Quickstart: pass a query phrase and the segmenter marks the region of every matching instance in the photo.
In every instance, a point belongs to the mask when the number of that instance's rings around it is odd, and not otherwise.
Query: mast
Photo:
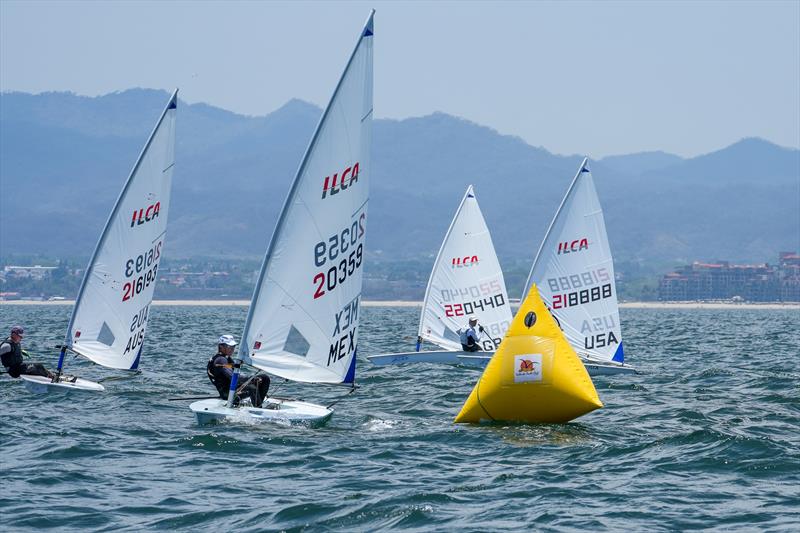
[[[375,11],[371,10],[328,103],[316,127],[313,135],[307,147],[285,200],[265,253],[254,290],[242,335],[242,341],[239,347],[238,358],[247,363],[251,363],[249,337],[254,326],[253,321],[258,311],[261,294],[276,251],[277,244],[284,234],[286,222],[293,204],[297,201],[310,159],[314,153],[318,141],[331,112],[332,107],[336,102],[342,85],[348,74],[352,64],[359,51],[365,37],[371,37],[373,33],[373,19]],[[369,110],[363,115],[358,115],[362,122],[371,117],[372,110],[371,93],[371,77],[369,81],[370,91]],[[367,201],[359,209],[364,209]]]
[[[579,178],[584,171],[589,172],[586,168],[588,158],[584,157],[578,171],[573,179],[556,212],[541,242],[530,271],[520,301],[525,301],[531,286],[533,274],[540,258],[543,248],[560,214],[568,199],[572,193]]]
[[[452,219],[435,259],[431,273],[427,285],[420,317],[418,331],[418,338],[416,350],[418,353],[420,350],[421,341],[424,337],[423,332],[425,311],[427,307],[431,288],[436,271],[444,249],[447,244],[453,228],[461,212],[466,201],[470,196],[474,197],[473,185],[470,184],[467,189]]]
[[[572,346],[583,359],[622,363],[624,359],[613,263],[602,210],[590,171],[584,158],[552,221],[541,244],[527,281],[526,292],[535,284],[540,284],[539,293],[552,311]]]
[[[72,329],[87,285],[95,263],[103,244],[124,200],[139,167],[163,121],[169,111],[177,108],[177,99],[178,89],[176,88],[170,97],[155,126],[151,132],[134,165],[122,189],[117,198],[95,247],[84,274],[65,335],[65,341],[60,353],[56,377],[60,376],[63,366],[66,350],[69,349],[79,354],[73,347]]]

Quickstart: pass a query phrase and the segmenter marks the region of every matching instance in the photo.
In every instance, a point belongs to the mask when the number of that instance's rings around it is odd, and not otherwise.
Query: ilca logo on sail
[[[456,268],[462,268],[466,267],[475,266],[478,264],[479,260],[477,255],[471,255],[473,256],[455,257],[451,259],[451,267],[455,269]]]
[[[138,226],[155,219],[159,216],[160,208],[160,202],[157,201],[145,208],[134,209],[131,221],[130,227]]]
[[[327,197],[335,195],[347,189],[358,181],[359,171],[359,163],[357,162],[352,166],[346,168],[341,174],[341,178],[339,177],[339,173],[334,173],[331,180],[331,176],[326,176],[324,180],[322,194],[321,198],[324,199]]]
[[[577,252],[588,249],[588,239],[584,237],[584,238],[577,239],[570,241],[558,242],[558,250],[557,254],[564,254]]]

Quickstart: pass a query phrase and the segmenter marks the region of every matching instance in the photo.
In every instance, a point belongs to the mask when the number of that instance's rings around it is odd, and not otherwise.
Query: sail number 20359
[[[314,299],[322,297],[327,292],[333,291],[336,287],[342,283],[357,270],[361,266],[363,259],[363,244],[358,244],[357,248],[339,262],[338,265],[334,264],[325,272],[319,272],[314,277],[314,283],[316,287],[314,294]]]
[[[315,274],[313,280],[315,290],[313,298],[317,299],[330,292],[343,283],[361,267],[363,260],[363,241],[365,230],[366,213],[361,213],[360,217],[350,225],[326,240],[319,241],[314,248],[314,259],[316,268],[330,264],[329,268]]]

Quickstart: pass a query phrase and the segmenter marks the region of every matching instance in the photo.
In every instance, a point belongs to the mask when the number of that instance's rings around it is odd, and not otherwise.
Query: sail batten
[[[90,259],[80,287],[66,333],[65,345],[77,353],[101,365],[118,369],[134,369],[138,366],[159,265],[166,231],[174,163],[175,128],[177,89],[171,96],[133,167],[112,209]]]
[[[357,344],[367,214],[372,126],[372,58],[373,10],[368,18],[300,163],[265,253],[250,305],[239,351],[242,360],[277,376],[304,382],[342,383],[350,374]]]
[[[480,347],[486,351],[494,351],[510,325],[512,317],[503,276],[489,232],[477,201],[473,187],[469,185],[453,218],[436,257],[426,290],[420,317],[418,336],[449,350],[461,350],[459,331],[466,326],[469,317],[475,315],[486,331]]]
[[[576,352],[584,359],[602,362],[624,362],[614,266],[602,211],[588,164],[588,160],[584,158],[555,215],[539,248],[524,289],[526,295],[533,284],[537,284],[541,296]]]

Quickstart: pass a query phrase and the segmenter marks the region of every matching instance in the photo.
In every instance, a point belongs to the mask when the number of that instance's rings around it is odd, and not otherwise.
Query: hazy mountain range
[[[375,121],[368,246],[374,258],[386,261],[421,258],[435,253],[467,185],[472,183],[502,261],[529,262],[583,156],[559,156],[481,125],[437,112],[426,117]],[[609,157],[590,163],[604,211],[615,260],[642,264],[676,264],[693,260],[775,261],[777,251],[800,249],[800,153],[754,137],[702,156],[686,159],[659,151]],[[53,256],[88,257],[117,195],[168,96],[167,92],[136,89],[93,98],[66,93],[3,93],[0,97],[0,254],[31,253]],[[258,257],[263,253],[294,173],[322,110],[300,100],[293,100],[266,117],[242,116],[204,104],[179,105],[176,164],[168,246],[173,257],[201,256]]]

